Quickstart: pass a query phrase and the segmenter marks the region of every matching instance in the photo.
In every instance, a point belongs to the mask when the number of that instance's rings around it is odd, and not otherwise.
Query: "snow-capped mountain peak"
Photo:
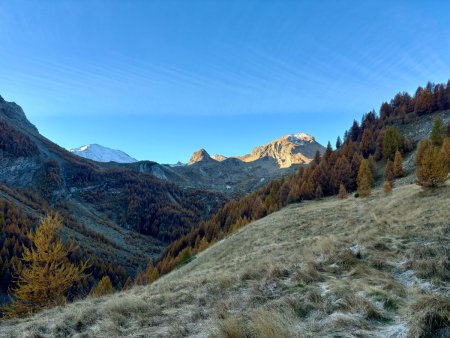
[[[296,134],[290,134],[285,136],[286,139],[291,142],[296,144],[303,145],[305,144],[305,142],[311,143],[311,142],[315,141],[314,137],[308,134],[304,133],[298,133]]]
[[[78,148],[70,149],[69,151],[79,156],[96,161],[101,162],[107,162],[128,163],[137,162],[137,160],[133,158],[124,152],[120,150],[111,149],[97,144],[88,144]]]

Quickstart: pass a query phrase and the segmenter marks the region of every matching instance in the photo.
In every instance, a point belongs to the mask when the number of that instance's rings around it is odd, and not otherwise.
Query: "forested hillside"
[[[420,137],[429,137],[421,132],[426,120],[419,120],[438,111],[442,112],[446,122],[445,133],[450,136],[450,113],[445,111],[450,109],[450,81],[445,85],[428,83],[425,88],[419,87],[413,97],[405,92],[399,93],[389,102],[382,103],[379,114],[373,111],[364,114],[360,122],[355,120],[349,130],[345,132],[343,140],[337,138],[335,151],[329,143],[323,156],[317,154],[312,164],[280,180],[276,180],[241,200],[229,202],[209,220],[201,223],[188,234],[173,242],[166,250],[163,256],[156,264],[160,273],[166,273],[196,253],[201,251],[252,221],[259,219],[293,202],[316,199],[337,194],[342,186],[346,192],[356,191],[358,173],[362,160],[366,159],[372,175],[379,182],[385,179],[391,181],[394,177],[387,178],[384,170],[388,162],[393,166],[397,150],[403,156],[407,156],[417,145],[417,138],[413,137],[414,133],[419,133]],[[408,136],[401,135],[398,130],[404,130],[406,126],[418,121],[418,128]],[[398,172],[397,179],[404,173]]]
[[[25,234],[36,226],[40,218],[47,213],[59,213],[65,224],[60,234],[66,243],[70,238],[79,248],[70,254],[73,261],[89,259],[91,267],[88,271],[89,278],[82,280],[84,284],[71,291],[71,298],[85,296],[102,276],[109,275],[115,288],[122,288],[128,276],[134,276],[137,270],[144,268],[148,259],[158,257],[167,244],[189,230],[223,205],[225,198],[221,193],[192,188],[183,189],[174,184],[159,179],[153,175],[112,165],[104,165],[77,157],[39,134],[38,130],[27,119],[22,109],[17,104],[6,101],[0,97],[0,202],[4,206],[2,229],[0,240],[1,274],[1,301],[5,300],[5,292],[12,286],[11,281],[20,269],[20,260],[22,256],[22,244],[27,245]]]

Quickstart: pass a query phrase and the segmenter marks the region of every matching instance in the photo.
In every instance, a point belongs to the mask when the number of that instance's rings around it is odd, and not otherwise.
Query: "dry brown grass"
[[[408,334],[408,338],[417,338],[428,337],[433,338],[446,337],[450,337],[450,299],[435,295],[427,295],[425,296],[421,296],[415,303],[411,305],[411,313],[410,324]]]
[[[194,260],[148,286],[140,286],[118,294],[97,299],[88,299],[44,312],[23,320],[5,321],[0,324],[0,337],[68,337],[179,337],[184,336],[207,337],[338,337],[405,337],[408,330],[411,337],[425,336],[427,332],[446,332],[443,327],[448,325],[449,269],[448,262],[450,237],[450,187],[448,182],[443,188],[432,191],[423,191],[415,185],[397,187],[394,194],[384,196],[382,189],[373,190],[373,194],[363,200],[351,197],[345,200],[330,198],[318,201],[295,204],[247,226],[198,255]]]

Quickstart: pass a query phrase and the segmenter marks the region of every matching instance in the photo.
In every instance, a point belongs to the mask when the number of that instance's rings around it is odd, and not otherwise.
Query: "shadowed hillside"
[[[56,211],[65,219],[65,226],[62,234],[63,238],[70,237],[81,249],[81,255],[98,262],[99,275],[110,274],[117,287],[122,287],[128,275],[133,275],[140,268],[144,268],[148,259],[157,257],[168,243],[188,231],[222,205],[225,199],[221,193],[191,188],[181,188],[174,184],[160,179],[150,174],[120,167],[111,163],[103,164],[81,158],[70,153],[39,134],[37,128],[28,121],[21,107],[0,97],[0,202],[8,202],[21,212],[36,220],[46,212]],[[4,232],[0,238],[0,247],[3,266],[0,276],[9,275],[2,284],[0,292],[7,290],[13,271],[11,262],[20,258],[20,252],[21,243],[15,233]],[[27,230],[35,225],[35,221],[26,226]],[[106,268],[112,265],[114,269]],[[117,268],[120,272],[113,272]]]

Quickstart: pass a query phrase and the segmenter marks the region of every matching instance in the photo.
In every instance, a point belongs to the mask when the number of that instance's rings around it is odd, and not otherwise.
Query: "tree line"
[[[31,140],[28,136],[18,131],[12,127],[4,121],[0,120],[0,158],[8,156],[17,157],[27,157],[35,155],[38,153],[38,148]]]
[[[341,198],[348,197],[348,192],[356,191],[356,196],[367,197],[376,178],[384,180],[385,192],[392,188],[393,179],[404,177],[403,155],[413,150],[412,141],[400,135],[395,125],[399,123],[408,123],[414,118],[444,109],[450,109],[450,81],[445,85],[434,85],[429,83],[425,88],[419,87],[413,98],[406,93],[399,93],[388,103],[382,103],[379,114],[372,111],[364,114],[360,123],[355,120],[349,130],[345,132],[343,140],[337,137],[335,150],[329,142],[323,155],[317,153],[309,166],[300,168],[297,172],[280,180],[276,180],[238,201],[229,202],[211,218],[170,244],[158,262],[149,262],[150,270],[157,269],[158,275],[168,273],[191,257],[245,225],[278,210],[290,203],[321,198],[327,196],[337,195]],[[437,138],[438,142],[426,140],[420,143],[417,156],[417,183],[426,187],[438,186],[445,180],[450,169],[449,151],[450,122],[446,127],[439,117],[435,123],[431,138]],[[384,175],[380,176],[376,169],[380,161],[386,161]]]

